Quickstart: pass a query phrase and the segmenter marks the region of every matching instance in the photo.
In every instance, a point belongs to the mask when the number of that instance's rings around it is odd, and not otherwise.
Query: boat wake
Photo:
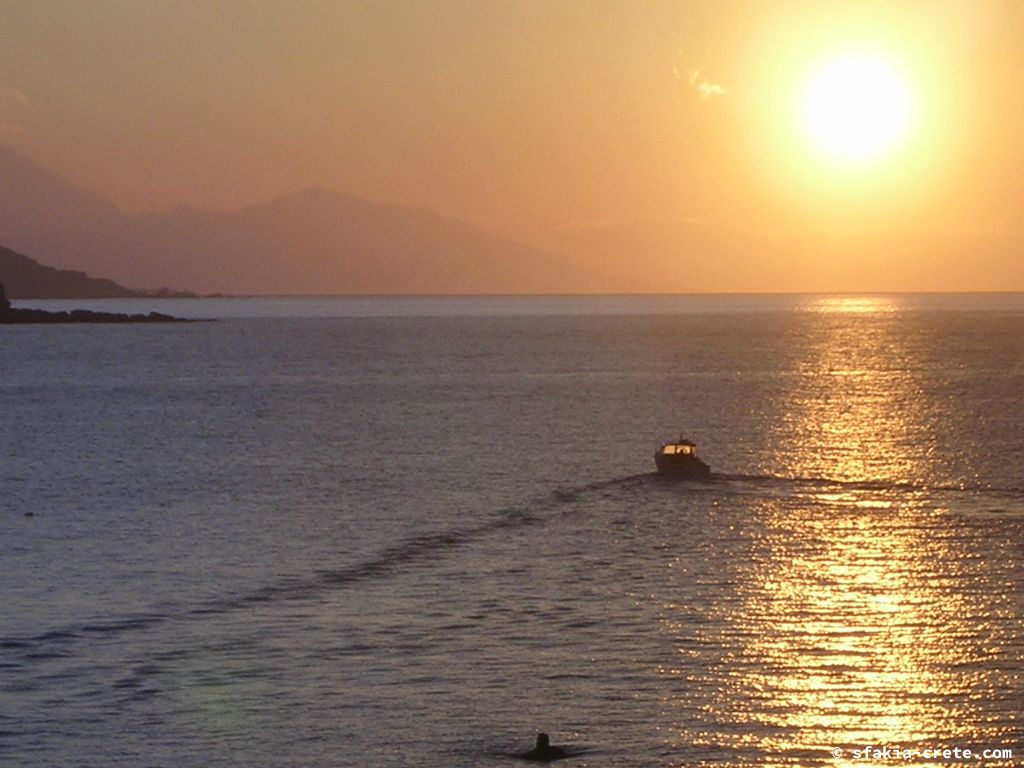
[[[711,479],[720,482],[735,481],[757,483],[787,483],[799,486],[816,487],[838,487],[861,490],[923,492],[972,492],[1016,495],[1024,497],[1024,488],[1008,487],[1000,487],[976,484],[931,484],[907,481],[883,480],[846,480],[821,476],[811,477],[756,474],[737,474],[713,473]]]
[[[907,482],[846,480],[823,477],[798,477],[774,475],[713,473],[708,479],[679,481],[651,471],[554,489],[521,505],[498,509],[476,524],[413,536],[385,548],[366,559],[342,567],[318,570],[304,577],[292,577],[240,594],[223,596],[170,611],[138,613],[54,628],[32,636],[0,636],[0,670],[24,662],[35,662],[68,657],[78,641],[149,631],[169,622],[219,616],[277,602],[310,599],[327,592],[346,589],[368,581],[392,577],[408,569],[444,559],[456,551],[495,534],[546,524],[578,503],[592,499],[595,494],[638,493],[646,487],[675,488],[688,494],[703,492],[781,495],[821,494],[834,501],[834,493],[878,492],[936,498],[936,506],[967,515],[993,516],[1024,515],[1024,489],[965,485],[931,485]]]
[[[499,509],[477,524],[413,536],[381,550],[371,557],[343,567],[319,570],[306,577],[290,577],[243,594],[227,595],[175,611],[142,613],[64,626],[30,636],[0,636],[0,651],[21,652],[31,661],[67,657],[71,645],[82,640],[150,630],[168,622],[221,615],[274,602],[309,599],[325,592],[349,588],[363,582],[389,577],[432,560],[437,560],[488,536],[547,522],[551,514],[561,507],[574,504],[588,493],[644,481],[650,477],[647,473],[556,489],[525,504]],[[0,670],[5,662],[0,657]]]

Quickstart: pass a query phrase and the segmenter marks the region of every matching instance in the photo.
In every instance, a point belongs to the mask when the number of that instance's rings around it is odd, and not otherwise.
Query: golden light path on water
[[[898,333],[890,333],[883,314],[895,310],[886,299],[826,299],[813,308],[823,319],[794,380],[774,440],[789,453],[784,475],[796,478],[834,478],[844,482],[794,483],[794,494],[764,498],[757,517],[766,528],[753,544],[748,571],[737,579],[738,603],[721,611],[738,641],[721,662],[719,698],[706,711],[707,720],[734,723],[732,742],[723,744],[721,730],[708,732],[709,743],[768,756],[768,764],[865,765],[853,750],[886,746],[917,750],[977,745],[977,718],[972,715],[972,688],[982,695],[987,681],[972,678],[971,663],[986,654],[985,644],[998,636],[999,595],[969,594],[984,577],[970,553],[956,550],[956,530],[943,522],[949,518],[914,481],[924,475],[932,447],[925,390],[915,378],[914,349],[905,348]],[[872,314],[864,325],[828,321],[834,313]],[[916,759],[912,765],[949,764]]]

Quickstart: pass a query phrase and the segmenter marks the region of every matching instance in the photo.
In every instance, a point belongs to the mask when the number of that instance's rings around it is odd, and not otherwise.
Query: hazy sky
[[[75,2],[0,0],[0,140],[83,186],[96,190],[129,211],[182,205],[228,209],[317,184],[380,201],[419,205],[510,231],[574,224],[680,219],[788,238],[877,233],[1017,233],[1024,188],[1024,3],[975,0],[920,2],[723,2],[561,0],[183,1]],[[813,147],[798,114],[810,78],[849,47],[877,52],[898,71],[910,122],[901,141],[877,158],[845,164]]]

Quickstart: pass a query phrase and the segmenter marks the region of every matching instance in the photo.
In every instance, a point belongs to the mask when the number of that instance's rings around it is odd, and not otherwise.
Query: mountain
[[[743,229],[683,218],[630,220],[617,222],[583,223],[523,231],[518,234],[536,247],[560,253],[615,277],[637,280],[641,292],[667,293],[686,292],[759,292],[779,289],[770,283],[781,276],[793,282],[799,277],[792,253],[786,253],[786,245],[767,235]],[[785,274],[788,264],[793,267]]]
[[[0,144],[0,243],[19,252],[31,253],[61,267],[75,268],[97,274],[111,274],[109,259],[89,254],[83,243],[77,240],[79,234],[89,232],[106,238],[121,225],[124,217],[114,206],[97,195],[82,190]]]
[[[0,148],[0,243],[68,269],[108,275],[131,286],[182,286],[202,293],[269,294],[374,294],[563,293],[630,291],[632,284],[578,267],[556,255],[428,210],[374,203],[351,195],[314,188],[234,211],[218,212],[182,208],[150,214],[126,214],[100,197],[77,188],[6,147]]]
[[[4,286],[10,299],[33,299],[70,298],[74,299],[127,298],[150,296],[154,294],[134,291],[109,280],[93,278],[80,271],[60,270],[45,266],[28,257],[0,246],[0,285]]]

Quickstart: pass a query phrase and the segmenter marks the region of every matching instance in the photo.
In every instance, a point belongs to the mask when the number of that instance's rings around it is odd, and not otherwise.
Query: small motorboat
[[[663,444],[654,455],[658,474],[687,479],[710,479],[710,466],[698,457],[695,443],[680,436],[679,440]]]

